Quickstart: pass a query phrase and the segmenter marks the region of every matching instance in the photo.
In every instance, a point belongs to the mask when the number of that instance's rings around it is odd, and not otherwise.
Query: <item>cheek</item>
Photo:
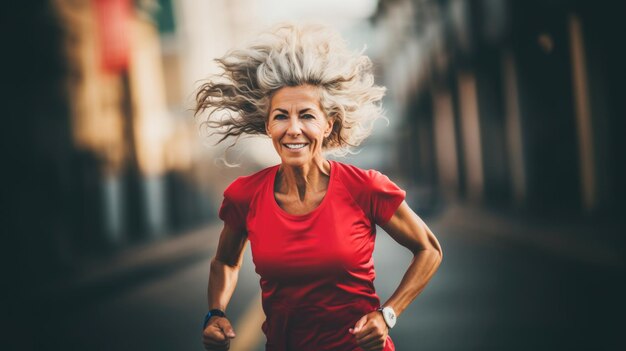
[[[318,140],[323,140],[324,136],[324,126],[318,123],[311,123],[311,124],[308,129],[310,137],[313,139]]]
[[[279,123],[270,123],[266,129],[266,130],[268,134],[272,139],[276,139],[278,137],[284,132],[283,129]]]

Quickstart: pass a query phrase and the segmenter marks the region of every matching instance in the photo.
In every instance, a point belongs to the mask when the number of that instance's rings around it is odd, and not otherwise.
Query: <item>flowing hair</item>
[[[226,55],[216,60],[223,72],[210,77],[196,92],[195,116],[207,114],[202,124],[221,136],[219,143],[230,137],[235,137],[234,145],[241,135],[266,135],[266,124],[272,95],[283,87],[290,86],[311,85],[320,88],[320,105],[327,117],[334,121],[333,128],[329,136],[324,139],[322,149],[341,156],[351,152],[351,148],[357,146],[371,133],[374,121],[383,116],[381,101],[386,89],[375,85],[371,60],[360,51],[355,52],[348,49],[343,39],[334,31],[324,26],[311,24],[301,25],[286,23],[275,27],[244,47],[229,51]]]

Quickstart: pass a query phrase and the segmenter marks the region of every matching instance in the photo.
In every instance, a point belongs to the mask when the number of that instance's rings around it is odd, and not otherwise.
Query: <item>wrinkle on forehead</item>
[[[321,96],[320,91],[321,88],[313,85],[303,85],[291,87],[291,86],[284,87],[276,91],[272,96],[270,102],[270,113],[279,108],[288,111],[295,111],[299,112],[307,108],[321,112],[323,112],[320,100]],[[277,97],[281,102],[276,103]]]

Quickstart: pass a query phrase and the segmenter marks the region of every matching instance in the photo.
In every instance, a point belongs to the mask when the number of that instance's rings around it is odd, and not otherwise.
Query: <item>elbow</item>
[[[437,265],[438,265],[442,262],[443,258],[443,252],[442,248],[440,244],[431,231],[427,249],[434,252],[434,253],[437,258]]]
[[[413,250],[413,254],[415,258],[416,257],[420,255],[428,257],[434,264],[435,266],[439,266],[441,264],[443,257],[443,253],[440,247],[434,247],[432,248],[423,248],[415,250]]]
[[[231,270],[239,270],[241,266],[241,262],[237,261],[228,260],[220,259],[220,258],[216,256],[211,261],[211,269],[222,269],[227,268]]]
[[[442,263],[440,262],[443,261],[443,251],[440,246],[438,244],[436,248],[433,248],[433,252],[434,250],[437,254],[437,257],[438,263]]]
[[[437,261],[437,265],[438,265],[442,262],[443,258],[443,252],[441,247],[438,242],[436,245],[432,245],[434,246],[430,249],[436,257]]]
[[[435,249],[435,248],[428,250],[435,258],[437,266],[442,262],[443,258],[443,253],[441,249],[439,248]]]
[[[442,262],[443,258],[443,254],[440,248],[433,248],[431,249],[425,250],[428,251],[430,258],[431,256],[432,267],[436,270],[439,268]]]

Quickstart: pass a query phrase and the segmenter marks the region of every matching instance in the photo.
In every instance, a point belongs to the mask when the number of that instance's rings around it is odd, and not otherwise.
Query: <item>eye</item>
[[[315,119],[315,116],[311,114],[305,114],[301,116],[302,118],[307,119]]]
[[[282,120],[287,119],[287,116],[283,114],[278,114],[274,116],[274,119],[277,120]]]

